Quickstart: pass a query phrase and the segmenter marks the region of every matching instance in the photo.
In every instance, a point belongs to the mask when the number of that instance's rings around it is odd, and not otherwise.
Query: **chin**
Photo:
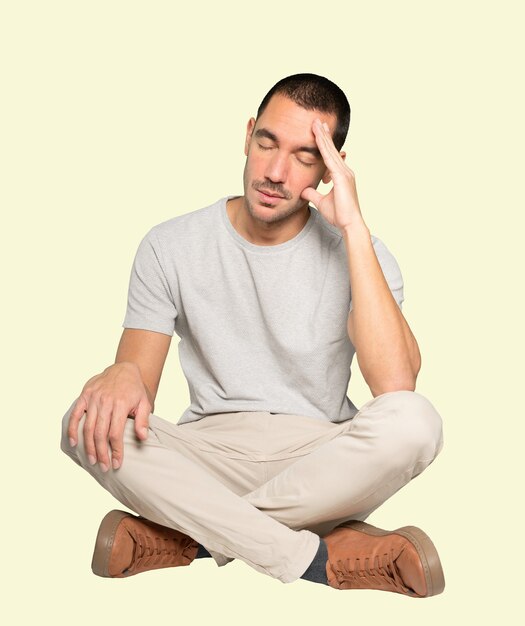
[[[277,221],[282,216],[282,212],[278,211],[274,207],[265,205],[261,203],[256,203],[252,204],[248,204],[248,210],[253,218],[261,220],[259,221],[270,222]]]
[[[254,218],[264,222],[269,223],[281,221],[289,217],[297,212],[304,207],[306,203],[301,203],[298,205],[292,201],[288,200],[286,202],[286,206],[277,208],[273,206],[268,206],[258,201],[251,202],[248,198],[246,204],[248,211],[251,215]]]

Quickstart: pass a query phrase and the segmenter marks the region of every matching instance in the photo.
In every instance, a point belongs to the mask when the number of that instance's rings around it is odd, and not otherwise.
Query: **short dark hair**
[[[307,110],[315,109],[327,113],[336,114],[337,124],[333,137],[334,144],[339,151],[342,147],[346,138],[350,122],[350,106],[347,98],[343,91],[334,83],[325,77],[310,73],[300,73],[283,78],[273,86],[263,99],[257,111],[257,119],[262,114],[272,97],[277,94],[281,94]]]

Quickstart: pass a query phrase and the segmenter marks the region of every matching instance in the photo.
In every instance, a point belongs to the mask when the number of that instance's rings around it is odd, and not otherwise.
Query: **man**
[[[126,506],[140,515],[111,510],[99,526],[92,563],[94,574],[109,577],[124,577],[157,568],[190,564],[196,558],[212,556],[220,566],[237,557],[259,571],[287,583],[301,578],[341,589],[370,588],[423,597],[439,594],[445,586],[438,553],[425,532],[412,526],[386,532],[363,522],[373,510],[432,463],[442,447],[441,418],[431,403],[414,389],[421,362],[417,343],[402,313],[403,283],[397,263],[384,244],[369,232],[360,210],[354,176],[341,149],[348,130],[351,111],[344,93],[327,78],[303,73],[279,81],[264,98],[256,117],[248,121],[245,146],[244,195],[224,197],[212,205],[154,226],[141,242],[133,265],[124,328],[114,364],[89,380],[62,420],[62,449]],[[179,354],[192,402],[176,425],[151,413],[173,331],[180,335]],[[374,397],[358,410],[346,395],[353,354]],[[315,191],[321,180],[333,186],[326,196]]]

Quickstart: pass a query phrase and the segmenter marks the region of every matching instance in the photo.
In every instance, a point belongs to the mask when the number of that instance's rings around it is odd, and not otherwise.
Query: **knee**
[[[439,453],[443,445],[443,437],[442,418],[434,406],[426,397],[415,391],[403,390],[390,394],[389,402],[391,402],[397,417],[396,422],[396,427],[399,431],[403,445],[413,450],[417,457],[421,460],[432,461]]]
[[[415,391],[402,390],[383,394],[376,397],[366,411],[374,430],[375,435],[377,430],[381,433],[383,441],[388,441],[389,448],[396,450],[395,458],[400,461],[402,457],[406,462],[429,461],[434,459],[440,451],[443,445],[442,420],[440,415],[430,401],[424,396]]]

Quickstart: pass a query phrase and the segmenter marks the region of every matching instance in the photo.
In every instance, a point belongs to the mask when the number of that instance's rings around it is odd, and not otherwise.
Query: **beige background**
[[[55,624],[168,623],[195,617],[196,623],[305,624],[343,623],[438,624],[457,618],[483,623],[517,611],[523,575],[522,520],[517,505],[522,499],[523,384],[522,285],[523,164],[522,19],[520,2],[326,2],[202,3],[182,9],[176,2],[4,2],[0,14],[2,269],[2,478],[2,587],[11,625],[51,619]],[[219,570],[211,560],[123,580],[100,580],[89,571],[93,543],[100,518],[118,503],[59,450],[59,420],[86,380],[112,362],[121,330],[130,268],[139,240],[152,225],[211,203],[223,195],[242,192],[244,127],[265,93],[281,76],[302,71],[325,74],[346,90],[353,111],[346,151],[356,177],[364,220],[397,257],[405,280],[405,315],[419,341],[424,361],[416,389],[429,397],[444,418],[446,443],[442,455],[425,473],[386,503],[369,521],[390,529],[411,523],[425,529],[439,548],[446,574],[447,591],[434,599],[416,600],[381,592],[338,591],[301,580],[286,586],[236,561]],[[155,411],[176,422],[189,401],[174,342]],[[349,393],[362,405],[371,396],[355,364]]]

